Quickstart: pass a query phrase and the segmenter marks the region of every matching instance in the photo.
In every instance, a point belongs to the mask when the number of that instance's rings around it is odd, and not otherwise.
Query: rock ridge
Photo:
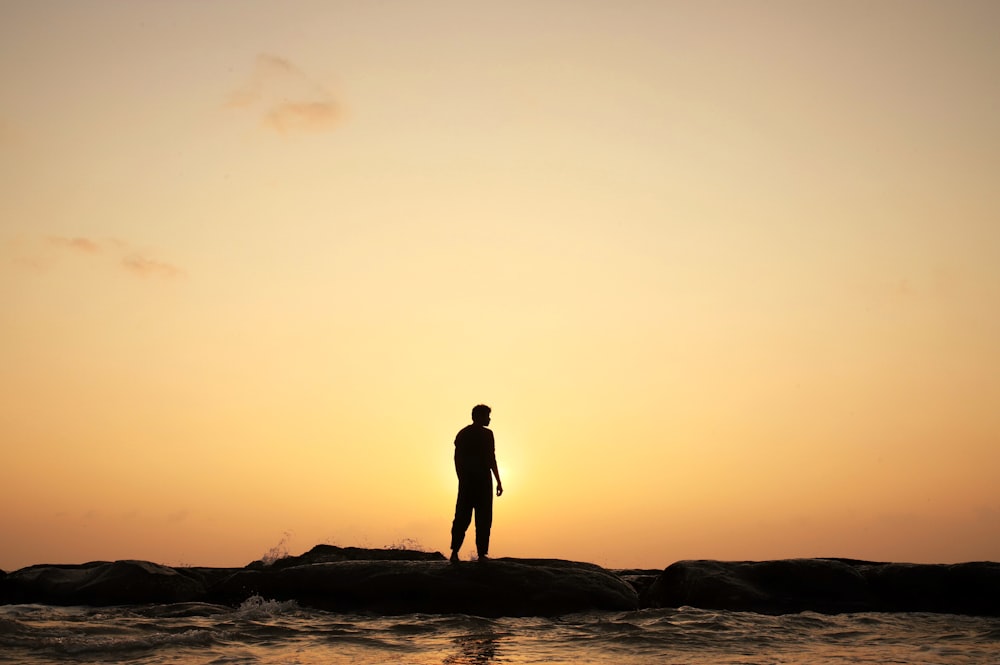
[[[554,559],[505,558],[451,565],[442,554],[400,549],[372,549],[319,545],[305,553],[268,562],[255,561],[242,568],[171,567],[139,560],[101,561],[68,565],[36,565],[0,575],[0,604],[107,605],[202,602],[238,605],[252,596],[295,601],[304,606],[330,610],[387,614],[418,613],[457,613],[484,616],[549,616],[588,611],[626,611],[641,608],[673,608],[682,606],[763,613],[929,612],[1000,616],[1000,563],[919,564],[874,562],[840,558],[789,559],[766,561],[684,560],[660,570],[608,570],[594,564]]]
[[[692,560],[677,562],[667,567],[644,592],[641,600],[643,607],[677,607],[685,605],[702,608],[781,614],[809,611],[831,614],[853,612],[926,612],[1000,616],[1000,562],[974,562],[951,564],[884,563],[840,558],[816,558],[763,561],[734,561]]]
[[[637,609],[639,597],[634,588],[616,575],[593,564],[550,559],[492,559],[487,562],[448,563],[443,555],[412,550],[347,548],[320,545],[301,555],[278,559],[270,564],[258,560],[242,568],[170,567],[143,561],[100,561],[70,565],[34,565],[0,577],[0,604],[30,603],[101,606],[156,603],[204,602],[237,605],[254,595],[277,600],[294,600],[304,606],[339,611],[358,611],[388,614],[415,613],[458,613],[485,616],[549,616],[582,611]]]

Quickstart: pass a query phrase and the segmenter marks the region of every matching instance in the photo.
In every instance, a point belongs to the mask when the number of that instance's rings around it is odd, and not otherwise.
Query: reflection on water
[[[491,665],[496,657],[499,637],[494,631],[488,630],[459,636],[453,640],[457,648],[457,653],[447,656],[442,661],[443,665]]]
[[[460,615],[407,615],[383,617],[329,613],[271,601],[251,610],[202,605],[144,606],[101,608],[0,605],[0,662],[24,665],[59,665],[126,661],[132,665],[252,663],[259,665],[529,665],[881,665],[885,663],[918,663],[925,665],[1000,663],[1000,618],[908,613],[877,613],[829,616],[810,613],[776,616],[686,608],[568,615],[554,618],[518,617],[492,619]]]

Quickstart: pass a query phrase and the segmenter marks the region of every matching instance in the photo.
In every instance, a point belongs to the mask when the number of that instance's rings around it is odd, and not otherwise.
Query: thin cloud
[[[309,77],[298,67],[286,59],[270,54],[259,54],[248,81],[228,95],[226,107],[254,113],[259,117],[262,126],[282,134],[293,132],[320,132],[332,130],[342,118],[340,106],[332,94],[324,87]]]
[[[325,131],[332,128],[340,118],[340,112],[336,105],[323,102],[311,102],[307,103],[291,103],[279,105],[268,112],[265,117],[265,122],[280,133],[285,133],[298,130],[309,131]]]
[[[130,274],[142,278],[175,278],[183,275],[184,271],[175,265],[157,258],[152,258],[146,253],[135,248],[123,241],[115,239],[99,240],[81,236],[57,236],[53,235],[31,241],[20,240],[11,245],[12,258],[15,263],[35,271],[47,270],[60,261],[60,256],[92,256],[101,263],[109,261],[117,265]]]
[[[101,251],[101,247],[99,243],[90,239],[82,237],[75,237],[71,238],[56,236],[51,236],[47,239],[51,245],[65,248],[91,254],[96,254]]]
[[[137,255],[132,255],[122,258],[122,266],[127,270],[134,274],[144,278],[149,277],[158,277],[173,278],[182,275],[183,271],[171,264]]]
[[[249,106],[263,99],[271,92],[275,92],[277,88],[288,87],[291,83],[306,84],[306,88],[319,88],[320,97],[327,95],[324,91],[313,83],[297,68],[285,59],[267,54],[259,54],[257,58],[250,79],[241,87],[229,95],[227,106],[238,108]],[[317,90],[309,90],[309,96],[315,96]],[[304,91],[298,90],[299,95]]]

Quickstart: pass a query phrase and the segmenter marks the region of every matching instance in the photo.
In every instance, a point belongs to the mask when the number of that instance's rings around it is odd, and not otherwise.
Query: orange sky
[[[124,558],[204,565],[243,565],[279,545],[296,554],[318,543],[380,546],[412,541],[427,549],[446,550],[455,490],[451,442],[475,403],[490,403],[506,493],[497,501],[492,555],[574,558],[614,566],[662,567],[678,559],[833,556],[929,562],[1000,559],[1000,345],[1000,85],[999,5],[994,2],[326,2],[93,2],[4,3],[0,10],[0,506],[0,568]]]

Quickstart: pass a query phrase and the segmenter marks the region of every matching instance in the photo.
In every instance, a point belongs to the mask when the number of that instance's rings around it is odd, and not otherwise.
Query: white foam
[[[254,595],[244,600],[235,612],[240,618],[249,619],[277,616],[298,610],[299,607],[295,600],[281,601],[272,599],[268,600],[259,595]]]

